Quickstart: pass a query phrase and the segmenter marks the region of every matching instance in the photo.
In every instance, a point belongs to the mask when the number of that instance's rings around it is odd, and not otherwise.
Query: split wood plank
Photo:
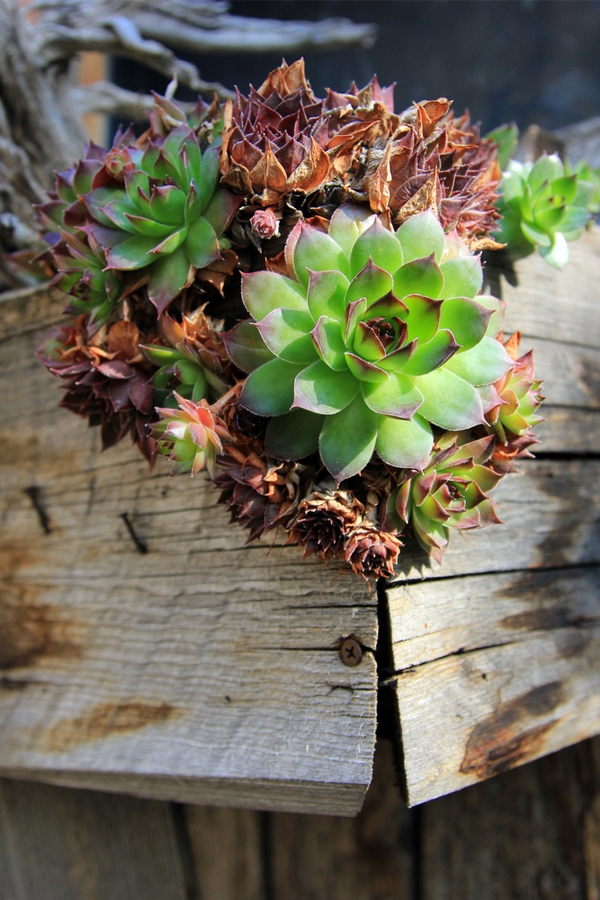
[[[124,445],[100,455],[96,430],[55,405],[61,393],[32,356],[40,334],[28,330],[3,342],[0,363],[2,390],[0,571],[3,577],[0,614],[0,770],[4,775],[192,802],[352,815],[359,809],[371,777],[376,711],[376,666],[369,651],[353,670],[341,664],[336,647],[341,637],[355,633],[367,649],[376,647],[377,600],[357,579],[339,568],[301,562],[298,549],[265,543],[245,546],[246,533],[231,525],[214,489],[203,480],[171,479],[160,464],[151,476],[137,451]],[[34,485],[49,518],[50,533],[45,535],[26,490]],[[149,552],[140,555],[128,533],[121,514],[125,513]]]
[[[502,285],[502,298],[507,301],[507,334],[518,328],[523,332],[523,350],[534,348],[537,375],[545,380],[548,421],[539,426],[541,458],[521,462],[522,476],[505,478],[494,493],[505,525],[454,536],[441,568],[431,564],[413,548],[403,551],[397,581],[387,589],[390,641],[389,671],[393,676],[404,764],[405,792],[411,805],[446,794],[600,732],[600,462],[597,457],[600,428],[600,321],[597,286],[600,275],[600,234],[596,228],[572,246],[572,261],[562,273],[551,269],[536,255],[516,264],[517,286]]]

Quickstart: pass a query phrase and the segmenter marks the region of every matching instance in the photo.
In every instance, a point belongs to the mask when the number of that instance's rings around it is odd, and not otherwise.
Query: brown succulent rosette
[[[255,204],[264,207],[281,207],[284,195],[293,191],[308,193],[320,187],[329,177],[330,163],[326,150],[328,127],[324,112],[324,101],[315,96],[305,75],[304,62],[301,58],[289,66],[285,62],[271,73],[258,90],[251,88],[247,98],[238,92],[234,103],[228,102],[225,109],[221,157],[222,183],[245,195]]]
[[[367,580],[371,577],[377,578],[381,577],[386,578],[391,577],[394,573],[394,568],[403,545],[395,533],[381,531],[373,524],[367,521],[348,534],[344,547],[344,556],[345,560],[356,574]]]
[[[300,502],[297,517],[289,529],[289,543],[304,545],[303,559],[315,553],[323,559],[328,559],[341,554],[347,533],[358,525],[361,520],[365,507],[355,496],[352,491],[335,489],[330,491],[324,488],[312,491],[311,495]]]

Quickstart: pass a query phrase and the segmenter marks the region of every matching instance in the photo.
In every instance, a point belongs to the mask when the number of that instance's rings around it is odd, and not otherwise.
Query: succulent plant
[[[469,429],[484,422],[484,408],[477,387],[492,384],[506,373],[513,363],[501,344],[485,334],[493,331],[498,300],[476,296],[483,280],[480,263],[456,237],[448,237],[431,211],[414,216],[393,233],[365,209],[348,205],[335,211],[328,235],[300,222],[285,246],[291,278],[267,271],[243,276],[243,300],[253,319],[239,324],[223,337],[233,362],[249,373],[239,402],[255,414],[272,417],[266,432],[266,453],[279,458],[300,459],[318,450],[322,461],[338,483],[362,470],[376,451],[384,461],[396,467],[423,468],[433,447],[432,425],[451,430]]]
[[[200,308],[188,317],[184,316],[180,324],[165,313],[161,318],[160,323],[162,336],[169,346],[162,344],[141,345],[140,349],[148,360],[158,368],[153,377],[153,385],[164,393],[166,405],[175,405],[176,401],[173,395],[167,397],[173,388],[182,397],[198,402],[205,397],[216,401],[230,387],[226,375],[230,365],[219,330],[222,323],[213,323]]]
[[[387,578],[392,576],[402,545],[396,533],[381,531],[373,524],[367,521],[362,523],[347,535],[344,547],[344,556],[345,560],[356,574],[367,580],[371,577],[376,578]]]
[[[196,272],[221,256],[221,249],[229,247],[222,235],[239,206],[240,199],[217,187],[219,171],[219,149],[214,145],[203,153],[194,132],[181,124],[160,141],[148,140],[145,149],[130,148],[128,152],[135,167],[122,169],[123,184],[94,187],[83,198],[89,214],[94,222],[89,231],[106,249],[108,271],[121,272],[141,271],[148,280],[148,293],[160,316],[182,289],[190,284]]]
[[[440,564],[448,543],[451,529],[466,530],[501,522],[487,493],[497,484],[501,476],[486,465],[493,453],[494,437],[490,436],[462,444],[460,435],[449,433],[438,441],[436,453],[422,472],[416,472],[402,482],[390,496],[385,525],[402,533],[409,522],[419,543]]]
[[[502,216],[496,236],[499,241],[507,244],[519,254],[524,255],[538,248],[545,261],[556,268],[563,268],[568,261],[569,253],[567,243],[578,238],[593,216],[591,211],[598,186],[579,177],[576,171],[570,175],[557,154],[542,156],[534,162],[523,163],[511,160],[503,173],[498,209]]]
[[[536,413],[544,398],[540,395],[542,382],[534,378],[533,350],[520,357],[518,355],[521,339],[521,332],[515,332],[504,344],[509,355],[514,361],[514,366],[494,384],[498,400],[486,413],[486,420],[504,445],[509,442],[511,436],[522,437],[544,419]]]
[[[188,472],[193,476],[205,467],[211,476],[215,475],[217,454],[223,451],[222,439],[228,439],[228,433],[221,419],[213,414],[206,400],[202,399],[198,403],[175,394],[179,409],[156,408],[162,420],[154,426],[153,437],[156,441],[158,453],[167,457],[173,464],[170,474],[178,474]]]
[[[46,335],[37,355],[49,371],[65,382],[65,394],[59,405],[87,418],[91,426],[100,426],[103,449],[113,446],[127,434],[132,434],[133,439],[147,459],[152,460],[155,444],[149,433],[149,426],[155,419],[154,407],[155,392],[151,383],[152,369],[139,352],[139,331],[131,322],[118,321],[110,329],[102,346],[90,343],[86,328],[86,316],[81,316],[75,323],[56,327]]]
[[[290,534],[288,543],[296,543],[304,546],[303,559],[316,552],[322,559],[334,558],[342,553],[347,533],[355,528],[361,522],[365,507],[356,497],[352,491],[330,489],[320,485],[299,503],[297,516],[288,530]]]
[[[225,112],[225,128],[223,133],[221,167],[224,182],[263,207],[280,206],[286,193],[293,191],[307,192],[316,189],[326,180],[330,170],[329,158],[324,148],[327,142],[328,124],[323,112],[323,101],[315,96],[305,76],[304,62],[301,58],[289,67],[285,62],[271,73],[258,90],[251,88],[248,99],[238,92],[234,105],[228,102]]]

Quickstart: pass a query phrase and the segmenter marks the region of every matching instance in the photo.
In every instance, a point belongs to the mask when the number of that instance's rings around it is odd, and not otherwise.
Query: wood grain
[[[170,804],[94,792],[65,790],[47,785],[22,783],[2,778],[0,782],[0,843],[8,860],[9,877],[0,883],[0,900],[143,900],[192,900],[178,846]]]
[[[505,478],[494,493],[505,525],[453,537],[442,568],[430,566],[425,556],[408,547],[402,552],[397,581],[386,590],[391,648],[387,665],[395,692],[403,752],[406,796],[411,805],[457,790],[600,732],[600,459],[600,321],[597,286],[600,270],[600,238],[597,228],[572,245],[572,261],[562,273],[552,270],[536,255],[516,263],[516,286],[501,281],[501,294],[507,305],[507,333],[519,328],[523,333],[523,350],[534,348],[537,374],[544,379],[547,421],[539,426],[540,458],[521,463],[522,475]],[[592,813],[587,830],[595,834]]]
[[[3,341],[0,362],[3,410],[0,443],[0,570],[3,580],[0,615],[0,771],[8,775],[193,802],[355,814],[370,780],[375,733],[376,666],[368,649],[360,666],[350,670],[341,663],[335,646],[341,637],[354,632],[367,649],[377,641],[377,598],[353,577],[338,569],[300,561],[297,549],[264,543],[245,546],[246,533],[230,524],[213,488],[202,480],[170,479],[164,466],[150,475],[138,452],[124,445],[100,455],[97,433],[71,414],[56,408],[59,392],[32,355],[39,335],[29,332]],[[26,490],[34,486],[47,514],[50,532],[46,535]],[[121,514],[126,513],[149,552],[140,555],[127,532]]]

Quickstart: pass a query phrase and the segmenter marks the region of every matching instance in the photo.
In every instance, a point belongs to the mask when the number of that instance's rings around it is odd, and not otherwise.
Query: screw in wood
[[[24,492],[30,498],[32,505],[37,513],[40,524],[45,534],[51,534],[51,529],[48,515],[42,503],[41,496],[41,489],[37,486],[32,486],[25,489]]]
[[[363,651],[361,645],[354,637],[349,636],[344,639],[343,640],[339,649],[340,660],[347,666],[353,667],[358,665],[362,661]]]
[[[131,538],[135,546],[139,553],[144,554],[148,553],[148,548],[145,542],[140,539],[136,533],[127,513],[122,513],[120,517],[124,522]]]

